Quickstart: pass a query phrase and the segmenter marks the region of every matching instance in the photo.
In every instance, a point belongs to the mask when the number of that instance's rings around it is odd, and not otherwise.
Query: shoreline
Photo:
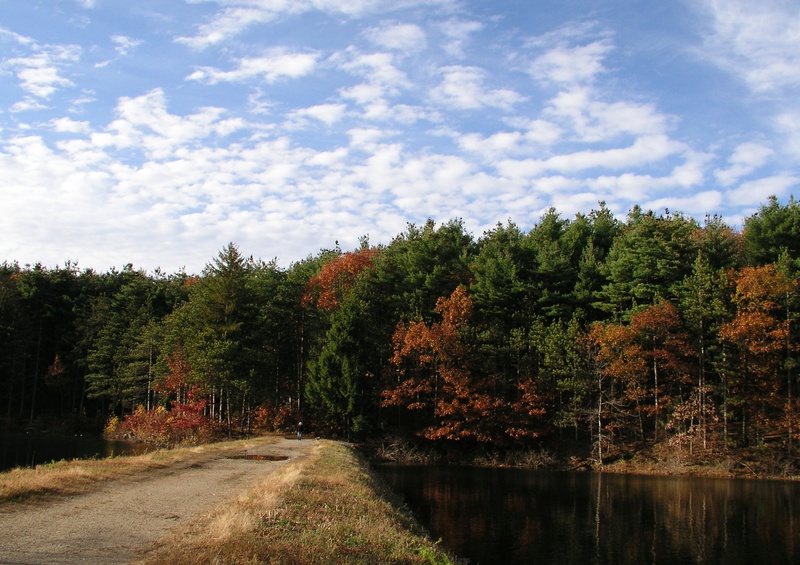
[[[334,441],[308,439],[301,444],[309,453],[292,460],[243,490],[234,500],[221,504],[179,528],[165,530],[154,547],[142,549],[140,562],[152,565],[180,564],[197,565],[221,559],[227,563],[271,562],[301,564],[319,562],[320,556],[333,563],[367,563],[384,562],[456,564],[458,560],[435,542],[379,477],[374,465],[391,463],[360,446]],[[62,491],[52,490],[53,480],[27,492],[20,488],[4,503],[23,510],[27,506],[47,506],[51,501],[67,495],[90,494],[103,486],[113,489],[116,481],[145,480],[149,477],[197,466],[248,448],[250,442],[241,440],[138,456],[119,457],[108,460],[69,461],[0,473],[0,486],[7,488],[11,480],[24,476],[41,478],[62,473],[62,479],[54,481]],[[771,481],[798,481],[797,475],[755,475],[765,461],[742,458],[743,452],[706,455],[704,459],[659,458],[657,453],[642,451],[599,467],[564,453],[558,458],[550,454],[528,453],[526,458],[463,458],[446,464],[512,467],[536,470],[660,476]],[[416,460],[401,462],[394,460],[392,464],[437,464],[419,460],[419,452]],[[256,439],[270,444],[281,437]],[[74,485],[70,488],[63,477],[73,477]]]
[[[458,465],[552,471],[585,472],[658,476],[672,476],[800,482],[800,457],[792,457],[782,448],[729,450],[723,453],[716,453],[710,450],[692,456],[666,448],[659,444],[638,449],[630,449],[624,456],[620,455],[602,465],[593,459],[577,456],[573,450],[565,449],[557,454],[544,450],[525,450],[507,453],[503,456],[471,455],[465,454],[447,457],[430,449],[420,449],[405,441],[396,439],[381,443],[363,444],[359,447],[371,464],[424,465]]]
[[[286,441],[286,437],[276,436],[160,451],[145,455],[98,460],[74,460],[0,473],[0,506],[10,519],[40,513],[53,523],[47,534],[69,540],[84,539],[59,561],[41,562],[73,562],[98,550],[93,535],[105,535],[101,524],[109,523],[112,517],[75,515],[71,521],[59,520],[64,502],[91,512],[102,512],[119,498],[135,496],[143,508],[129,514],[127,520],[144,519],[137,529],[155,528],[158,535],[144,545],[110,544],[108,549],[137,553],[134,563],[153,565],[198,565],[215,562],[238,563],[290,563],[297,565],[316,563],[366,564],[370,563],[449,564],[457,563],[403,507],[358,451],[349,445],[329,440]],[[158,478],[171,477],[170,494],[179,495],[203,469],[215,469],[221,465],[226,468],[241,464],[260,476],[243,485],[233,496],[215,500],[219,485],[209,481],[205,491],[193,494],[191,500],[208,499],[209,507],[185,521],[174,522],[182,512],[175,504],[166,511],[149,506],[161,496],[141,501],[139,484],[152,485]],[[13,549],[27,556],[49,551],[58,544],[44,535]],[[241,455],[266,448],[277,457],[248,460]],[[77,537],[58,528],[85,527],[86,534]],[[131,562],[109,553],[102,562]],[[75,502],[103,496],[104,504]],[[5,540],[16,545],[22,535]],[[167,521],[166,525],[157,525],[157,516]]]

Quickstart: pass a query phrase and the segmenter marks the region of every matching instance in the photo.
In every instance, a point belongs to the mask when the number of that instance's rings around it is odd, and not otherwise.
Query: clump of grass
[[[389,495],[381,486],[364,461],[351,449],[334,442],[321,441],[307,458],[290,461],[239,498],[235,503],[218,508],[204,519],[176,533],[147,558],[145,563],[187,565],[206,563],[242,564],[251,563],[290,564],[295,565],[336,563],[341,564],[394,563],[403,564],[452,563],[444,550],[427,538],[413,519],[388,501]]]
[[[375,448],[374,455],[378,460],[406,465],[417,464],[433,464],[438,462],[441,456],[432,449],[413,444],[405,439],[396,437],[388,439]]]
[[[69,495],[89,492],[104,482],[143,473],[155,471],[176,465],[201,463],[207,460],[219,457],[222,453],[246,450],[252,445],[278,441],[279,436],[258,439],[156,451],[136,456],[125,456],[102,459],[60,461],[36,466],[35,468],[18,468],[0,473],[0,503],[13,502],[24,502],[47,496],[58,495]]]
[[[507,465],[513,467],[529,469],[551,469],[556,467],[558,462],[556,457],[547,450],[530,449],[528,450],[511,453],[507,458]]]

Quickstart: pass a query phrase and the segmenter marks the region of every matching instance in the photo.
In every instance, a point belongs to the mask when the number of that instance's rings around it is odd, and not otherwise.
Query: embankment
[[[352,449],[337,442],[285,440],[277,437],[247,442],[236,442],[106,461],[73,461],[0,474],[0,494],[13,492],[0,507],[0,562],[73,563],[84,562],[168,564],[244,563],[449,563],[443,551],[428,539],[411,517],[397,508],[370,471],[365,461]]]

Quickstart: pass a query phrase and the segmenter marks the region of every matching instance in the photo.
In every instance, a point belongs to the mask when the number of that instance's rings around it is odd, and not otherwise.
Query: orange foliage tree
[[[631,317],[630,326],[641,348],[644,360],[648,366],[648,387],[650,391],[651,403],[646,411],[651,414],[654,421],[655,440],[659,435],[662,414],[671,406],[681,401],[681,392],[689,390],[692,380],[692,376],[696,369],[690,361],[693,351],[688,335],[678,311],[671,302],[663,300],[643,309]]]
[[[442,321],[428,324],[422,321],[399,324],[393,336],[392,382],[382,393],[382,406],[398,406],[414,415],[413,419],[417,434],[431,440],[470,441],[481,443],[507,443],[511,440],[536,437],[544,410],[532,378],[518,384],[515,398],[495,397],[498,385],[493,378],[475,373],[468,341],[469,323],[473,307],[472,300],[463,286],[459,286],[450,297],[438,299],[436,309]]]
[[[603,391],[602,380],[598,383],[600,407],[605,402],[605,407],[598,415],[598,427],[606,426],[606,433],[612,435],[618,430],[629,429],[628,421],[635,420],[639,440],[648,437],[646,423],[651,424],[657,440],[661,424],[661,415],[680,399],[680,392],[689,383],[692,367],[689,361],[691,348],[677,309],[666,300],[642,309],[632,316],[629,324],[599,323],[594,325],[589,337],[596,359],[600,379],[605,378],[609,381]]]
[[[338,307],[345,293],[352,287],[360,273],[372,266],[380,251],[376,248],[365,247],[356,251],[344,253],[328,262],[321,268],[319,273],[308,281],[303,299],[304,304],[314,304],[322,310],[332,310]]]
[[[781,374],[790,349],[789,320],[786,315],[783,302],[796,287],[798,282],[790,279],[770,264],[760,267],[749,267],[741,269],[734,277],[735,289],[733,300],[736,310],[735,318],[720,328],[721,339],[735,346],[735,358],[733,364],[733,376],[730,393],[741,407],[742,441],[747,442],[753,439],[760,441],[766,431],[785,423],[785,408]],[[754,431],[755,437],[748,437]]]
[[[597,384],[597,408],[596,412],[599,460],[603,452],[617,434],[629,429],[628,422],[632,419],[636,420],[640,438],[644,435],[644,424],[643,415],[645,408],[646,389],[645,382],[648,369],[644,356],[642,346],[636,341],[633,329],[626,325],[610,323],[595,323],[587,337],[596,362]]]

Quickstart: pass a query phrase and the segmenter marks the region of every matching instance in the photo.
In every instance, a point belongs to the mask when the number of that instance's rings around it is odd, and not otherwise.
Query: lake
[[[152,451],[155,447],[145,444],[105,439],[95,436],[76,436],[35,432],[20,432],[0,431],[0,472],[16,467],[29,467],[53,461],[78,459],[101,458],[123,455],[133,455]]]
[[[800,482],[645,476],[464,467],[412,466],[382,466],[377,469],[381,477],[406,503],[419,521],[459,557],[469,559],[471,564],[601,565],[754,564],[800,564]]]

